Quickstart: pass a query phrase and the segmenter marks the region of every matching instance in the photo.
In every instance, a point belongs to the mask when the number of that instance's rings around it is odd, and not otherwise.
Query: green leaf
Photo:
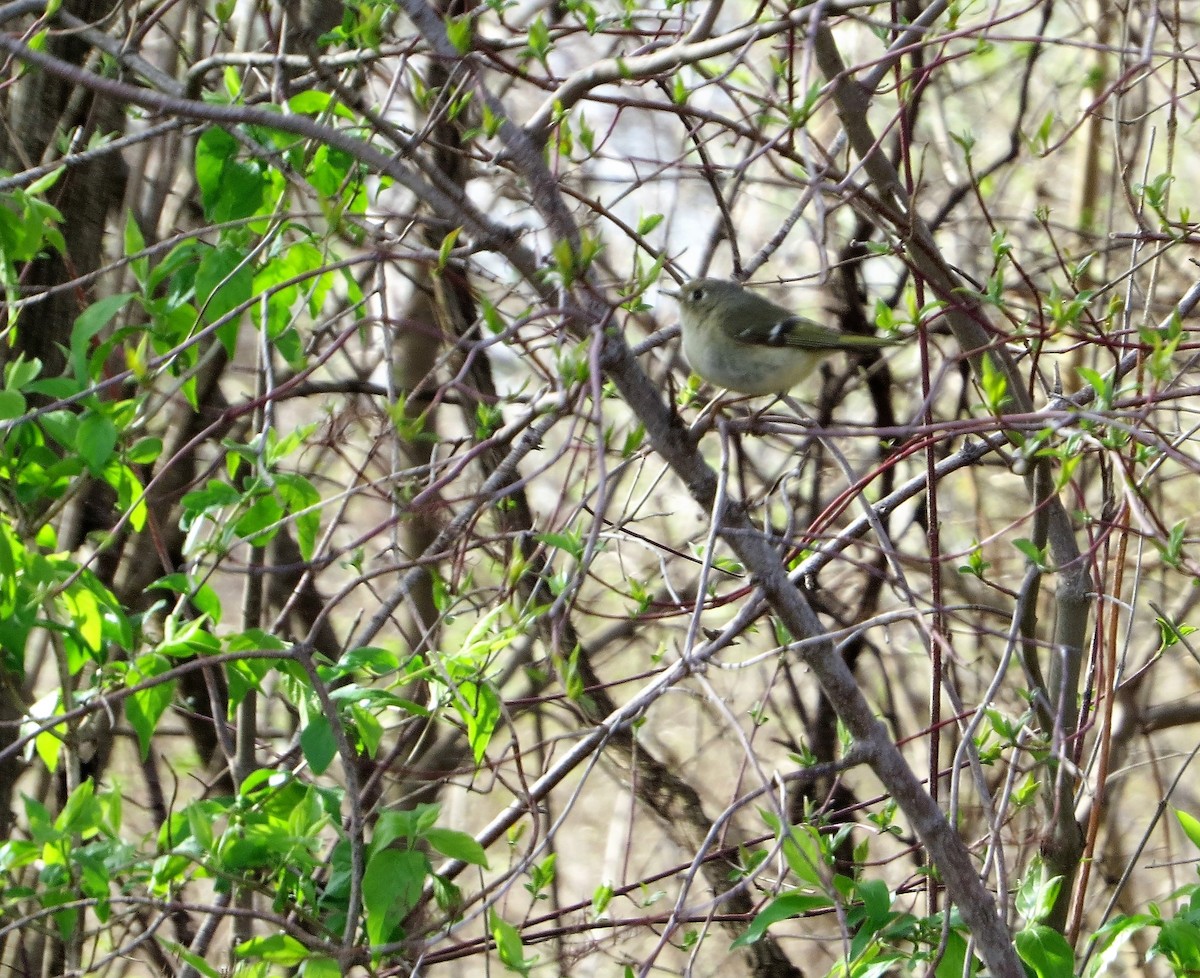
[[[409,810],[394,810],[383,813],[378,820],[371,841],[372,852],[381,851],[397,839],[403,838],[413,842],[423,839],[426,832],[435,826],[440,815],[441,805],[434,803],[422,803]]]
[[[196,299],[206,323],[214,323],[250,299],[254,278],[253,269],[244,252],[231,246],[221,246],[209,251],[202,259],[196,271],[195,282]],[[236,328],[221,331],[221,338],[231,356],[235,353]]]
[[[187,597],[200,613],[212,621],[219,622],[222,618],[222,609],[219,597],[214,589],[207,583],[194,583],[187,575],[179,573],[164,576],[151,584],[149,588],[160,588]]]
[[[1110,375],[1101,373],[1091,368],[1081,365],[1077,365],[1076,370],[1085,381],[1092,387],[1095,392],[1097,404],[1096,410],[1106,410],[1111,407],[1114,394],[1113,382],[1114,378]]]
[[[1122,951],[1128,942],[1147,928],[1157,924],[1157,919],[1149,915],[1131,915],[1116,917],[1099,930],[1095,936],[1094,952],[1090,960],[1086,973],[1089,978],[1093,978],[1108,973],[1122,955]],[[1122,970],[1113,969],[1115,974],[1124,974]]]
[[[263,494],[258,497],[235,523],[234,532],[257,546],[265,545],[278,532],[284,512],[282,505],[273,495]]]
[[[211,850],[216,842],[213,829],[212,810],[203,802],[190,804],[185,811],[187,824],[193,836],[205,850]]]
[[[236,221],[256,214],[262,205],[267,185],[263,164],[257,161],[243,162],[236,160],[240,145],[234,137],[223,129],[215,127],[205,131],[197,142],[195,157],[195,170],[205,216],[215,222]]]
[[[15,275],[14,263],[30,260],[45,250],[48,244],[61,252],[66,249],[59,226],[63,217],[53,206],[20,190],[9,193],[0,193],[0,254],[3,260],[0,267],[13,282]],[[9,322],[15,321],[15,310],[9,309]]]
[[[236,504],[241,501],[242,496],[231,484],[213,478],[202,489],[185,494],[181,502],[185,515],[189,515],[193,518],[208,511]],[[185,530],[190,524],[190,520],[184,526]]]
[[[1074,974],[1074,955],[1069,945],[1061,934],[1045,925],[1037,924],[1023,929],[1015,935],[1014,943],[1021,960],[1030,967],[1038,978],[1068,978]]]
[[[966,965],[968,945],[964,937],[958,930],[952,929],[943,943],[944,952],[937,966],[934,978],[962,978],[963,975],[977,973],[965,970]]]
[[[205,629],[203,619],[195,619],[181,624],[173,619],[168,619],[165,639],[156,647],[159,653],[166,656],[189,657],[195,655],[214,654],[220,650],[219,640]]]
[[[867,880],[860,883],[855,889],[855,895],[863,901],[863,907],[870,922],[877,928],[882,926],[890,915],[892,900],[887,884],[881,880]]]
[[[501,706],[499,698],[489,684],[483,683],[460,682],[457,694],[454,699],[455,705],[466,724],[468,738],[476,763],[482,762],[488,745],[501,716]]]
[[[643,236],[651,232],[660,225],[664,219],[664,215],[658,213],[641,217],[638,223],[637,230],[638,234]]]
[[[299,941],[287,934],[277,934],[265,937],[253,938],[238,945],[236,949],[238,956],[245,958],[257,958],[286,967],[293,967],[305,961],[309,956],[309,952]]]
[[[42,762],[50,773],[55,773],[59,762],[64,744],[64,738],[67,732],[65,724],[59,724],[54,727],[37,734],[34,741],[35,751]]]
[[[85,383],[90,379],[88,366],[91,350],[91,341],[133,297],[129,292],[103,298],[94,303],[82,312],[74,322],[69,342],[71,364],[75,379],[81,383]]]
[[[59,166],[49,173],[44,175],[31,183],[25,189],[25,193],[31,196],[39,196],[55,185],[66,170],[66,166]],[[46,8],[45,16],[52,17],[59,4],[53,3]]]
[[[672,87],[672,92],[671,97],[674,104],[679,105],[685,105],[691,92],[691,90],[684,79],[682,71],[676,71]]]
[[[980,381],[986,409],[993,413],[1000,413],[1010,399],[1007,378],[1005,374],[990,354],[986,354],[981,358]]]
[[[0,845],[0,873],[11,874],[13,871],[32,864],[41,860],[43,852],[43,846],[29,840],[15,839]]]
[[[431,870],[426,856],[420,852],[388,848],[374,853],[368,862],[362,884],[362,893],[367,919],[368,940],[373,944],[383,943],[392,939],[398,924],[417,905],[425,881]]]
[[[15,389],[0,390],[0,420],[10,420],[21,417],[26,412],[26,401],[24,395]]]
[[[1158,937],[1154,945],[1154,951],[1167,958],[1175,975],[1190,977],[1200,972],[1200,928],[1194,920],[1186,916],[1179,914],[1162,922]]]
[[[437,268],[441,270],[445,269],[451,257],[453,250],[455,244],[462,231],[462,227],[456,227],[446,234],[439,248],[439,252]]]
[[[57,928],[59,938],[65,943],[71,940],[78,926],[79,910],[73,907],[52,913]],[[53,888],[44,892],[42,903],[49,908],[73,901],[77,898],[77,894],[70,890],[57,888]]]
[[[1016,897],[1016,908],[1028,923],[1037,923],[1045,919],[1051,912],[1057,899],[1062,883],[1062,876],[1048,877],[1045,864],[1035,855],[1020,883]]]
[[[544,65],[551,48],[551,40],[549,30],[540,13],[529,26],[527,33],[527,50],[539,61]]]
[[[145,499],[144,487],[132,469],[120,462],[111,463],[104,469],[103,478],[117,492],[117,507],[123,512],[128,513],[129,525],[136,531],[140,531],[144,526],[148,511]]]
[[[385,732],[383,727],[373,712],[363,709],[355,705],[351,709],[355,732],[362,750],[370,759],[375,757]],[[400,701],[397,705],[402,709],[406,709],[415,715],[421,715],[419,706],[415,709],[408,705],[408,701]]]
[[[222,972],[211,966],[204,957],[193,953],[184,946],[159,935],[158,940],[163,947],[186,963],[190,965],[200,974],[208,978],[222,978]]]
[[[145,437],[140,439],[125,452],[124,456],[127,462],[132,465],[144,465],[153,463],[161,455],[163,444],[162,439],[157,437]]]
[[[333,734],[332,722],[324,713],[317,712],[300,734],[300,746],[314,774],[318,775],[323,774],[337,753],[337,744]]]
[[[311,957],[303,964],[301,972],[302,978],[342,978],[343,972],[341,967],[335,959],[324,957]]]
[[[103,609],[96,595],[85,587],[76,586],[68,589],[61,596],[62,602],[70,616],[72,629],[91,652],[100,652],[103,647],[104,632]]]
[[[90,778],[80,783],[76,789],[72,791],[54,823],[56,829],[65,835],[85,835],[97,828],[100,821],[100,807],[94,798],[95,790],[94,782]]]
[[[297,114],[316,115],[329,111],[342,118],[354,121],[356,116],[339,99],[335,99],[328,93],[314,88],[310,88],[289,98],[287,103],[292,112]]]
[[[127,719],[137,735],[142,761],[149,757],[149,746],[159,720],[172,701],[176,685],[175,681],[166,681],[126,697],[124,706]],[[173,666],[165,656],[155,653],[150,653],[137,658],[126,674],[126,686],[133,687],[167,671]]]
[[[52,842],[57,842],[61,834],[55,827],[47,808],[36,800],[26,795],[22,795],[26,819],[33,842],[43,845]]]
[[[427,830],[424,836],[431,846],[444,855],[470,864],[488,868],[488,861],[483,847],[469,834],[456,830],[435,827]]]
[[[776,898],[757,914],[746,933],[736,939],[731,945],[731,949],[741,948],[760,940],[772,924],[816,910],[826,910],[834,905],[828,896],[800,893],[792,890]]]
[[[338,661],[336,668],[339,675],[346,675],[361,669],[380,676],[396,671],[400,665],[400,659],[394,651],[378,647],[359,647],[345,653]]]
[[[789,866],[799,879],[815,889],[824,890],[825,886],[820,867],[829,863],[828,853],[825,848],[823,838],[815,828],[804,823],[793,827],[783,840],[783,853]]]
[[[527,976],[537,961],[537,957],[525,958],[524,949],[518,930],[502,918],[493,909],[489,909],[489,926],[501,961],[508,970]]]
[[[599,918],[604,916],[615,892],[610,884],[605,883],[597,886],[592,895],[591,906],[591,913],[594,918]]]
[[[304,561],[313,560],[320,530],[320,513],[317,507],[320,503],[320,494],[308,479],[296,473],[279,473],[276,477],[276,490],[295,526],[297,543]]]
[[[1013,546],[1024,555],[1035,566],[1043,570],[1047,569],[1047,555],[1044,548],[1039,548],[1031,541],[1025,538],[1021,538],[1013,541]]]
[[[1188,839],[1196,846],[1200,849],[1200,821],[1190,814],[1178,809],[1173,809],[1175,815]]]
[[[537,540],[547,545],[564,551],[577,560],[583,556],[584,549],[581,534],[569,532],[557,533],[548,533],[534,534]]]
[[[19,354],[4,366],[4,385],[7,390],[23,391],[35,380],[42,370],[42,362],[36,358],[26,359],[23,354]]]
[[[451,16],[447,18],[446,23],[447,38],[461,56],[471,51],[473,30],[473,23],[470,14],[465,14],[461,16]]]
[[[105,466],[113,455],[118,435],[116,427],[107,416],[90,410],[81,420],[75,439],[75,448],[80,457],[84,460],[93,476],[101,475]]]
[[[457,918],[463,904],[462,896],[460,888],[444,877],[434,874],[431,881],[434,898],[439,908]]]

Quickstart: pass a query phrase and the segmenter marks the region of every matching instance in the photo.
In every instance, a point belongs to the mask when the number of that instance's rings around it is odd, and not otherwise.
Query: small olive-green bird
[[[686,282],[677,292],[666,292],[679,302],[683,351],[692,369],[709,382],[746,395],[784,394],[808,377],[823,359],[834,351],[877,349],[897,343],[899,339],[843,333],[801,317],[729,280],[703,278]]]

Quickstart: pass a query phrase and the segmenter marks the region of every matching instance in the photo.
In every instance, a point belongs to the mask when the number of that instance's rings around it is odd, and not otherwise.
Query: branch
[[[1024,971],[1014,951],[1011,935],[997,914],[995,902],[979,878],[969,852],[887,734],[806,598],[790,579],[771,540],[752,524],[742,503],[729,498],[718,515],[721,535],[762,589],[772,609],[792,635],[816,641],[802,655],[877,776],[898,803],[924,845],[977,942],[981,956],[995,978],[1023,978]],[[717,496],[717,474],[705,462],[677,414],[673,413],[633,358],[622,337],[610,330],[605,336],[601,364],[641,422],[656,449],[702,507],[711,512]]]
[[[989,318],[968,287],[950,267],[941,254],[926,223],[914,209],[896,169],[883,151],[868,121],[870,92],[849,75],[828,25],[819,23],[814,38],[817,63],[830,82],[834,103],[850,144],[885,205],[878,210],[891,222],[891,230],[904,243],[907,262],[946,303],[945,320],[976,375],[981,375],[985,356],[1006,379],[1007,393],[1020,413],[1034,410],[1017,366],[1002,344],[993,342],[984,327]],[[1033,460],[1024,479],[1034,505],[1038,535],[1044,534],[1059,572],[1049,687],[1044,693],[1049,703],[1062,704],[1061,727],[1055,731],[1057,744],[1073,746],[1078,726],[1077,700],[1093,586],[1090,563],[1081,556],[1071,519],[1054,487],[1048,460]],[[1082,835],[1073,819],[1059,817],[1043,846],[1050,872],[1065,879],[1052,923],[1064,918],[1082,849]],[[1056,777],[1056,812],[1073,812],[1073,778]]]

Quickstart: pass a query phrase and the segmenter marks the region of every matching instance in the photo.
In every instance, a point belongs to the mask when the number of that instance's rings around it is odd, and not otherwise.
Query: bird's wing
[[[888,338],[845,333],[834,330],[801,316],[788,316],[770,324],[742,329],[734,336],[738,341],[754,345],[793,347],[803,349],[870,349],[891,345],[895,340]]]

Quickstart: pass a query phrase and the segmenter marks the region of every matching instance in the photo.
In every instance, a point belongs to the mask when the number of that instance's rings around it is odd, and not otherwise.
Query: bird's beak
[[[675,290],[663,289],[662,293],[674,299],[678,300],[680,297],[680,292]]]

